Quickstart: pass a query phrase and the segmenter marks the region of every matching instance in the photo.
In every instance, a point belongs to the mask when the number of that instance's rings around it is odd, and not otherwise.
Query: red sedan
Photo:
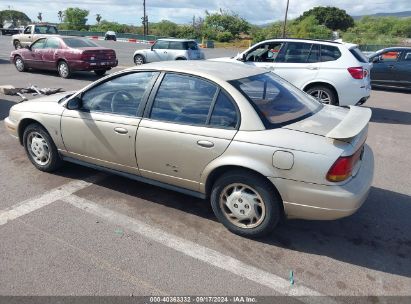
[[[15,65],[17,70],[21,72],[25,71],[29,68],[47,70],[57,70],[60,76],[68,79],[73,71],[93,71],[100,76],[105,74],[107,70],[117,66],[118,62],[115,51],[111,49],[104,48],[87,39],[75,37],[50,36],[46,38],[40,38],[27,47],[13,51],[10,56],[10,60]]]

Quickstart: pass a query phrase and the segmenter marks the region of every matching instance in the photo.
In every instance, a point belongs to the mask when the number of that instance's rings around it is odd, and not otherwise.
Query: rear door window
[[[332,61],[336,60],[341,57],[341,53],[338,47],[327,45],[321,45],[321,61],[324,62],[328,61]]]
[[[238,119],[238,116],[236,108],[230,98],[221,90],[217,99],[210,119],[210,125],[215,127],[232,128],[236,128]]]
[[[404,61],[411,62],[411,50],[409,51],[404,51],[404,55],[402,60]]]
[[[312,45],[311,43],[289,42],[288,42],[286,46],[286,48],[284,52],[284,60],[281,62],[292,63],[306,63],[310,54],[311,49]]]
[[[185,49],[190,50],[198,50],[198,44],[194,41],[189,41],[184,43],[185,47]]]
[[[170,49],[177,50],[183,50],[185,49],[184,44],[183,42],[171,41],[170,40],[168,48]]]
[[[45,46],[46,49],[59,49],[60,47],[60,43],[59,39],[55,38],[48,38]]]
[[[169,73],[164,76],[154,100],[150,115],[151,120],[152,119],[177,123],[199,125],[205,125],[209,114],[210,108],[216,96],[217,86],[209,82],[199,78],[191,76]]]
[[[320,62],[320,45],[318,44],[312,44],[311,51],[310,49],[310,54],[309,54],[307,62],[309,63],[313,63]]]

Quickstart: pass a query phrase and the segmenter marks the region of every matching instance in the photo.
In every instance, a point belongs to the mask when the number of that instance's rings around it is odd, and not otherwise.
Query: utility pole
[[[283,29],[282,38],[285,38],[286,32],[287,17],[288,13],[289,4],[289,0],[287,0],[287,2],[285,14]]]
[[[148,16],[146,14],[146,2],[147,1],[143,0],[143,14],[142,21],[144,28],[144,36],[147,36],[148,34]]]

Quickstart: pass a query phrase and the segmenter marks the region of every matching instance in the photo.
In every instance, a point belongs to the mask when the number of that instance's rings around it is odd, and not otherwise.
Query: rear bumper
[[[98,61],[92,62],[77,60],[79,61],[70,61],[69,63],[70,69],[80,71],[87,71],[105,69],[107,70],[117,66],[118,65],[118,61],[116,58],[115,60],[107,61]]]
[[[366,144],[361,167],[356,176],[343,185],[333,185],[329,186],[275,178],[269,178],[277,188],[283,200],[285,213],[288,218],[293,218],[313,220],[332,220],[348,216],[356,212],[367,198],[372,183],[374,168],[374,157],[371,149]]]

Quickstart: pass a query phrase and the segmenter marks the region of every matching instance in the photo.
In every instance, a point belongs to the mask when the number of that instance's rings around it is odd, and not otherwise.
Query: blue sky
[[[149,21],[154,22],[166,19],[179,23],[190,23],[193,15],[204,16],[204,11],[214,12],[220,8],[232,10],[252,23],[261,24],[276,21],[283,18],[286,4],[286,0],[188,0],[146,0],[148,11]],[[38,0],[0,0],[0,10],[11,8],[25,12],[32,19],[36,19],[38,12],[42,12],[43,21],[58,22],[57,12],[68,7],[78,7],[89,10],[89,24],[95,24],[95,14],[101,14],[104,19],[129,24],[140,24],[140,19],[142,15],[142,6],[143,0],[80,0],[54,1],[49,2]],[[411,0],[380,0],[368,1],[348,0],[341,1],[313,0],[290,0],[289,14],[290,18],[295,18],[305,11],[315,6],[336,6],[345,10],[352,15],[361,15],[382,12],[394,12],[411,10]]]

